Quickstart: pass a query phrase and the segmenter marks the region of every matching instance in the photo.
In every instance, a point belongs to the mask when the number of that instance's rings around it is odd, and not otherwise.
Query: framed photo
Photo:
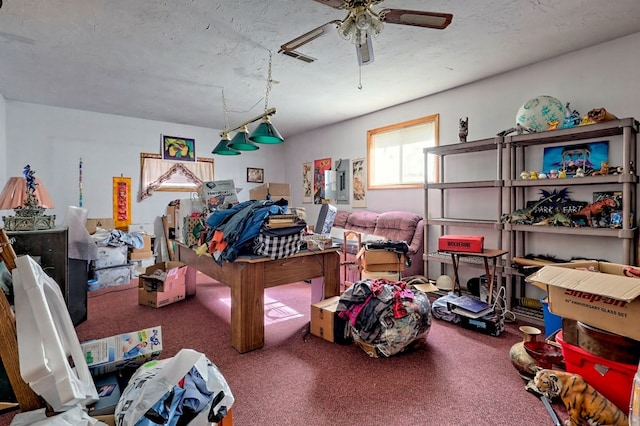
[[[260,168],[252,168],[248,167],[247,170],[247,182],[258,183],[263,183],[264,181],[264,169]]]
[[[578,168],[581,168],[586,175],[601,168],[602,164],[608,162],[608,141],[599,141],[581,144],[562,146],[544,148],[543,157],[542,171],[548,173],[552,170],[565,170],[568,176],[575,176]]]
[[[162,160],[187,161],[196,162],[195,145],[195,140],[190,138],[162,135]]]

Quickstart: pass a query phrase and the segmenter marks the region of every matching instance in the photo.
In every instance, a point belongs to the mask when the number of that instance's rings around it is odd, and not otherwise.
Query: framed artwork
[[[127,230],[128,226],[131,222],[131,178],[127,177],[113,177],[113,208],[114,228],[121,230]]]
[[[364,157],[359,159],[354,159],[352,163],[352,207],[366,207],[366,191],[367,184],[366,179],[367,175],[366,164]]]
[[[247,170],[247,182],[258,183],[263,183],[264,181],[264,169],[260,168],[252,168],[248,167]]]
[[[565,170],[568,176],[575,176],[577,169],[580,168],[587,174],[595,170],[599,170],[603,162],[608,162],[608,141],[599,141],[579,144],[551,147],[545,147],[543,153],[543,158],[542,171],[547,174],[551,170]]]
[[[187,161],[196,162],[195,147],[195,140],[190,138],[162,135],[162,157],[164,160]]]
[[[324,194],[324,183],[325,181],[324,172],[331,169],[331,158],[326,158],[322,159],[316,160],[314,162],[314,195],[313,199],[315,204],[323,204],[325,199]]]
[[[302,175],[303,183],[303,194],[302,203],[309,204],[313,202],[313,176],[312,172],[313,168],[311,162],[304,162],[303,165]]]

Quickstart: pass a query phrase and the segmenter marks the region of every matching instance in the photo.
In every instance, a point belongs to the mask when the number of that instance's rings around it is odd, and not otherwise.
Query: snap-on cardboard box
[[[438,250],[444,251],[465,252],[479,253],[483,252],[484,244],[484,237],[475,235],[444,235],[438,238]]]
[[[548,307],[551,312],[564,318],[573,319],[604,330],[640,341],[640,278],[625,276],[625,271],[632,267],[620,264],[594,261],[586,261],[545,266],[525,279],[548,292]]]
[[[405,267],[405,255],[401,253],[398,253],[386,250],[367,250],[362,246],[356,257],[360,260],[363,270],[371,272],[400,271],[404,271]]]
[[[154,327],[99,339],[82,342],[81,347],[91,374],[97,376],[109,373],[128,367],[137,367],[150,360],[158,357],[162,350],[162,339],[161,326]]]

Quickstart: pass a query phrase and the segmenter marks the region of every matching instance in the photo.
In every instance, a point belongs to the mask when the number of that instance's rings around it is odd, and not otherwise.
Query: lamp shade
[[[284,139],[270,121],[268,117],[264,117],[266,118],[258,125],[249,138],[253,142],[264,144],[278,144],[283,143]]]
[[[229,145],[230,140],[228,134],[224,133],[221,140],[212,152],[213,154],[222,155],[229,155],[229,156],[242,154],[238,151],[230,148]]]
[[[26,180],[22,177],[11,177],[6,184],[0,196],[0,210],[7,210],[14,209],[18,207],[23,207],[27,197]],[[55,207],[53,202],[44,186],[39,178],[35,178],[36,185],[34,194],[38,202],[40,207],[48,209]]]
[[[246,124],[234,137],[228,145],[229,148],[240,151],[254,151],[259,149],[259,147],[249,140],[248,135],[248,130]]]

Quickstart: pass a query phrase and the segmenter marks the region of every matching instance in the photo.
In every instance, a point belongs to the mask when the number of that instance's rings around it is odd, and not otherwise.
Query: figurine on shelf
[[[538,174],[538,179],[546,179],[548,177],[546,173],[542,172],[541,172],[539,173]]]
[[[577,178],[585,177],[585,173],[582,167],[578,167],[576,170],[574,177]]]
[[[464,119],[460,118],[459,121],[459,141],[461,142],[465,142],[467,141],[468,131],[468,116]]]
[[[560,169],[558,172],[558,177],[559,179],[563,179],[567,177],[566,170],[564,169]]]
[[[558,171],[555,169],[551,169],[549,172],[548,176],[550,179],[554,179],[558,178]]]
[[[530,176],[530,180],[531,179],[533,180],[538,179],[538,172],[536,171],[531,171],[529,172]]]
[[[527,171],[522,171],[520,174],[520,178],[524,180],[530,179],[530,173]]]

